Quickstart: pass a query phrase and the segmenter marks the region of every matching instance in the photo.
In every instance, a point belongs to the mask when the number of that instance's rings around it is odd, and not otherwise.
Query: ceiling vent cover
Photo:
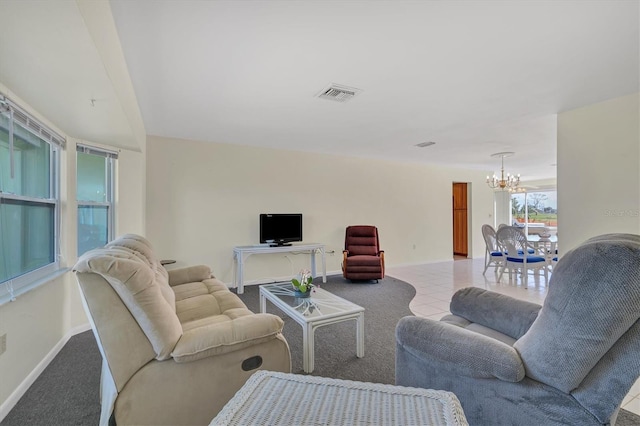
[[[319,93],[316,96],[322,99],[326,99],[335,101],[340,102],[345,102],[351,99],[361,92],[363,90],[359,89],[345,86],[334,84],[333,83]]]
[[[427,142],[425,142],[419,143],[414,146],[418,147],[423,148],[430,146],[435,145],[435,142],[431,141]]]

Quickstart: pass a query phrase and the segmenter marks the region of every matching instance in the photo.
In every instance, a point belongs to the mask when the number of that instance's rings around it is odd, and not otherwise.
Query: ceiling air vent
[[[427,142],[424,142],[416,144],[415,146],[418,147],[422,148],[430,146],[435,144],[435,142],[431,141]]]
[[[345,102],[351,99],[363,90],[359,89],[345,86],[334,84],[332,84],[326,88],[316,95],[318,97],[323,99],[327,99],[339,102]]]

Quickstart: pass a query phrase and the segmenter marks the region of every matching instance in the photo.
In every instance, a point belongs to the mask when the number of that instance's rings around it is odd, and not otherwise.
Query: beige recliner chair
[[[144,424],[196,425],[208,423],[257,369],[290,372],[291,365],[289,347],[281,332],[284,323],[279,317],[269,314],[253,314],[222,282],[212,277],[209,267],[199,266],[167,271],[154,256],[150,243],[143,237],[129,234],[119,238],[102,248],[89,251],[80,258],[74,268],[103,361],[101,388],[102,410],[100,424],[107,425],[112,415],[117,425]]]

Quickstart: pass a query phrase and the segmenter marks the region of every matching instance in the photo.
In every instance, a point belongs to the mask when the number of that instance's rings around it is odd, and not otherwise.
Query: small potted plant
[[[311,290],[314,286],[312,283],[313,278],[309,270],[303,269],[296,278],[290,279],[293,286],[295,295],[296,297],[305,298],[310,297]]]

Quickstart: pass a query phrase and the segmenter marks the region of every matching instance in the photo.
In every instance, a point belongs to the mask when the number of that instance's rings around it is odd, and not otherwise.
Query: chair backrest
[[[182,327],[176,312],[175,295],[168,282],[168,273],[156,258],[149,242],[141,236],[130,234],[118,238],[104,247],[92,250],[82,255],[74,267],[75,273],[91,273],[99,275],[112,287],[153,346],[158,360],[169,359],[175,345],[182,335]],[[80,280],[81,287],[85,284]]]
[[[640,375],[640,270],[640,235],[622,234],[607,234],[591,239],[563,256],[554,268],[545,302],[537,318],[525,335],[514,344],[524,363],[527,376],[572,395],[600,419],[607,419],[620,404],[625,395]]]
[[[486,248],[488,253],[494,252],[499,250],[497,243],[496,236],[496,232],[494,228],[488,224],[482,225],[482,234],[485,242]]]
[[[349,256],[358,255],[368,255],[377,256],[379,253],[379,240],[377,227],[368,225],[355,225],[346,227],[345,240],[345,250],[348,250]]]
[[[80,287],[83,303],[104,362],[102,382],[109,379],[104,376],[105,370],[113,381],[117,392],[121,391],[133,375],[156,356],[153,346],[131,313],[105,278],[92,272],[75,272]]]
[[[496,231],[496,239],[501,251],[507,252],[509,257],[523,257],[529,247],[527,238],[522,229],[514,226],[506,226]]]

